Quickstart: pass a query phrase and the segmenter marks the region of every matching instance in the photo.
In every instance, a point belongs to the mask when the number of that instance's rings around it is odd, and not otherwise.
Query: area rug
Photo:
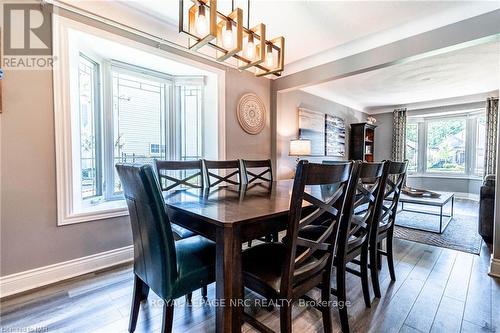
[[[428,229],[432,229],[437,230],[439,221],[438,217],[424,214],[404,211],[398,213],[396,220],[395,237],[403,239],[440,247],[452,249],[479,255],[482,243],[482,239],[479,235],[477,229],[477,216],[466,214],[455,214],[454,218],[449,223],[445,231],[441,234],[407,228],[410,227],[422,226]]]

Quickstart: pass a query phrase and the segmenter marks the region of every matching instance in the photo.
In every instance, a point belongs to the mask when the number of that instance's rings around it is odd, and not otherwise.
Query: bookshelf
[[[351,129],[350,133],[349,148],[349,160],[360,160],[370,162],[374,162],[375,140],[375,131],[376,125],[366,123],[355,123],[350,125]]]

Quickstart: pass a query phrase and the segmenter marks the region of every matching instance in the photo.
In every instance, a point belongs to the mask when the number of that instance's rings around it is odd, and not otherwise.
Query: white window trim
[[[106,36],[105,38],[161,56],[215,73],[217,77],[218,94],[217,99],[218,121],[218,154],[220,159],[225,159],[226,155],[225,124],[225,71],[183,57],[175,54],[168,53],[129,39],[103,31],[55,14],[53,18],[53,53],[56,58],[53,69],[54,117],[56,159],[57,221],[57,226],[128,216],[128,211],[125,200],[107,201],[87,209],[83,208],[76,213],[75,208],[74,188],[77,181],[73,176],[73,144],[71,127],[72,123],[72,117],[71,106],[76,104],[71,102],[70,73],[70,56],[71,42],[69,38],[69,30],[73,29],[100,37]]]

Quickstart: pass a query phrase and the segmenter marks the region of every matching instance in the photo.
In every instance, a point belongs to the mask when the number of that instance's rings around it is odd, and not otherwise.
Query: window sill
[[[425,174],[408,174],[407,178],[439,178],[456,179],[473,180],[482,181],[482,177],[471,175],[450,174],[431,174],[427,173]]]
[[[127,216],[129,215],[125,200],[118,200],[114,201],[109,201],[101,203],[96,205],[84,207],[81,211],[70,214],[63,216],[58,219],[58,226],[70,225],[71,224],[107,219],[118,217]]]

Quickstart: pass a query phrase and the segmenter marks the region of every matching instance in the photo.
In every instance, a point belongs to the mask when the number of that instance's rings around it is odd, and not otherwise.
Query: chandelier
[[[229,63],[241,70],[249,70],[254,72],[256,76],[262,76],[271,75],[280,76],[284,68],[284,36],[266,40],[266,26],[262,23],[250,28],[250,0],[248,0],[247,17],[247,26],[245,27],[243,21],[243,9],[234,7],[234,0],[232,2],[231,14],[225,15],[217,11],[217,0],[189,0],[192,4],[187,11],[187,26],[185,27],[185,15],[184,0],[179,0],[179,32],[186,34],[189,38],[189,49],[195,51],[207,54],[206,48],[210,49],[211,54],[217,61]]]

